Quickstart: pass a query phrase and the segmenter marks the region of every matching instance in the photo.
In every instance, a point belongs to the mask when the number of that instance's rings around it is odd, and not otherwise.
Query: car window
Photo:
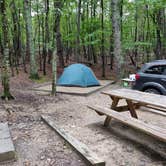
[[[162,75],[166,75],[166,65],[164,66],[163,67],[163,71]]]
[[[154,74],[162,75],[166,75],[166,65],[160,65],[158,66],[153,66],[149,68],[145,71],[145,73]]]

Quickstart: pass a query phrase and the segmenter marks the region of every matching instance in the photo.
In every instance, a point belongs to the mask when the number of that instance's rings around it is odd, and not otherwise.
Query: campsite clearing
[[[74,95],[87,96],[104,88],[114,83],[114,81],[106,80],[99,80],[100,84],[100,86],[84,87],[86,88],[82,87],[75,87],[73,86],[74,87],[67,86],[69,87],[65,86],[57,86],[57,93],[67,94]],[[39,86],[32,88],[32,90],[39,91],[39,94],[43,92],[51,92],[51,83],[47,83],[49,84]]]
[[[5,110],[7,104],[1,101],[0,114],[0,120],[3,122],[8,120],[13,140],[18,158],[16,162],[8,163],[7,166],[39,165],[42,166],[54,165],[73,166],[86,166],[82,158],[75,153],[65,141],[54,132],[46,125],[42,121],[40,116],[43,114],[50,116],[66,131],[81,142],[88,146],[98,157],[102,156],[102,160],[106,161],[106,166],[130,165],[129,166],[137,165],[156,166],[156,165],[163,166],[166,160],[159,156],[154,150],[159,151],[164,151],[164,146],[159,142],[156,143],[156,140],[151,138],[140,132],[137,132],[130,127],[125,126],[115,120],[111,121],[111,125],[107,128],[103,128],[104,117],[99,117],[94,111],[90,111],[86,106],[88,104],[97,104],[105,107],[110,107],[110,98],[107,96],[100,93],[101,92],[94,93],[86,97],[82,96],[59,94],[54,98],[47,95],[39,95],[37,91],[23,90],[18,90],[12,91],[17,99],[8,104],[8,111]],[[165,117],[158,114],[150,113],[152,112],[138,110],[138,115],[142,121],[146,122],[166,128],[165,123]],[[114,84],[107,87],[106,90],[119,88],[120,87]],[[125,104],[121,100],[120,104]],[[125,114],[129,114],[126,111]]]

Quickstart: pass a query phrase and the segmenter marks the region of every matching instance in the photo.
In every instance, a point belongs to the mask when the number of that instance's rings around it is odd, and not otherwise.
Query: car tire
[[[143,91],[145,92],[155,94],[160,94],[162,93],[158,90],[154,88],[148,88]]]

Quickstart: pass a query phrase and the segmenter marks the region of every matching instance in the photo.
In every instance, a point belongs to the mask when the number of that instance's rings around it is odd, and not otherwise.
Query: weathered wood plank
[[[97,157],[95,153],[90,150],[86,145],[80,142],[76,139],[70,135],[64,130],[59,128],[51,118],[47,116],[43,115],[41,116],[44,121],[54,130],[65,140],[80,154],[87,163],[88,165],[97,166],[105,166],[105,162]]]
[[[129,110],[129,109],[128,105],[124,105],[126,106],[118,106],[115,108],[114,109],[115,111],[120,112],[124,112]]]
[[[104,126],[106,127],[110,125],[109,124],[111,120],[112,117],[108,116],[107,116],[104,122]]]
[[[137,113],[136,113],[134,105],[131,100],[126,100],[126,101],[128,105],[131,116],[137,119],[138,119]]]
[[[154,109],[157,111],[159,111],[157,112],[162,114],[163,112],[163,115],[166,115],[166,111],[162,108],[157,107],[149,105],[146,105],[147,108]],[[165,102],[166,102],[166,101],[165,100]]]
[[[116,97],[112,97],[112,101],[113,99],[111,106],[112,109],[116,108],[118,104],[120,99]],[[106,127],[109,126],[110,120],[111,122],[111,117],[109,116],[107,116],[104,122],[104,126]]]
[[[160,111],[161,110],[156,110],[156,108],[147,106],[145,107],[144,105],[141,109],[141,110],[154,113],[157,114],[164,116],[166,116],[166,112]],[[147,109],[148,108],[150,109]]]
[[[166,96],[153,94],[146,93],[139,91],[128,89],[115,89],[117,90],[112,90],[101,92],[104,94],[111,96],[125,99],[135,101],[139,103],[141,104],[139,105],[146,105],[144,106],[149,105],[154,106],[159,108],[163,108],[163,110],[161,110],[166,112]]]
[[[147,134],[152,136],[160,140],[161,141],[166,142],[166,130],[164,129],[159,128],[159,127],[148,124],[141,121],[137,119],[131,117],[127,117],[127,116],[117,112],[108,108],[104,108],[100,106],[93,106],[89,105],[88,107],[91,109],[95,110],[97,112],[104,114],[109,117],[111,117],[127,125],[135,128],[146,133]]]
[[[6,123],[0,123],[0,162],[9,161],[7,160],[12,160],[16,159],[15,149],[11,138],[10,133],[8,126],[8,124]]]

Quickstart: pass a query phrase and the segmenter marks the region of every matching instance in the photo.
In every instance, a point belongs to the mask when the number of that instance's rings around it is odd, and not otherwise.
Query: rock
[[[30,164],[31,166],[30,161],[26,160],[24,163],[24,166],[30,166]]]
[[[45,156],[41,156],[40,159],[40,160],[44,160],[45,158]]]

